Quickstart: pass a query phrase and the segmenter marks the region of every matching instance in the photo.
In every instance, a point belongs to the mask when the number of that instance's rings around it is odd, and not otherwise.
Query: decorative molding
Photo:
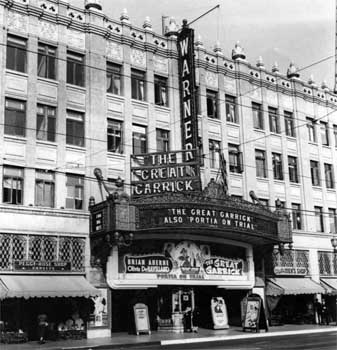
[[[83,13],[75,11],[71,9],[70,8],[67,12],[67,17],[71,18],[73,20],[80,21],[78,22],[84,23],[85,21],[85,17]]]
[[[85,33],[71,29],[67,29],[67,45],[78,49],[84,50],[85,48]]]
[[[42,38],[57,42],[58,40],[58,27],[57,25],[50,22],[39,20],[38,25],[38,36]]]
[[[160,72],[168,74],[168,59],[157,55],[153,55],[153,58],[154,70]]]
[[[122,46],[118,44],[108,40],[106,42],[106,56],[109,58],[116,59],[122,61],[123,59],[123,50]]]
[[[40,0],[38,3],[38,5],[42,10],[47,12],[50,13],[54,14],[58,14],[58,5],[54,3],[48,1]]]
[[[145,68],[146,68],[146,53],[143,51],[135,49],[131,49],[130,59],[132,64]]]
[[[217,89],[218,87],[218,74],[207,71],[206,72],[205,77],[206,85]]]
[[[10,11],[8,13],[7,21],[7,25],[8,29],[14,30],[23,33],[28,33],[28,16],[16,12]]]
[[[130,32],[130,36],[135,39],[142,42],[145,42],[145,35],[144,33],[133,30]]]

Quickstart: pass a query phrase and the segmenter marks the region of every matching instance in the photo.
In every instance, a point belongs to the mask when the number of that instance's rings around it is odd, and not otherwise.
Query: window
[[[70,145],[81,146],[79,147],[84,147],[84,114],[82,113],[71,111],[67,111],[66,128],[66,143]]]
[[[239,146],[237,145],[232,144],[228,144],[229,165],[229,168],[230,172],[235,173],[240,173],[243,171],[242,166],[242,154],[239,150]]]
[[[292,112],[284,111],[285,130],[286,135],[288,136],[295,137],[295,133],[294,124],[293,114]]]
[[[316,229],[317,232],[323,232],[324,230],[323,215],[323,211],[322,207],[316,206],[314,208],[315,213]]]
[[[25,135],[26,111],[26,102],[21,101],[12,99],[6,98],[5,105],[5,118],[4,133],[7,135],[21,136],[24,137]]]
[[[320,186],[320,180],[319,169],[319,165],[317,161],[310,161],[310,165],[311,175],[312,185],[315,186]]]
[[[225,95],[226,114],[226,119],[228,122],[237,123],[238,123],[238,121],[236,109],[236,98],[232,96],[228,95]]]
[[[83,204],[84,182],[84,178],[83,176],[67,174],[66,177],[66,187],[67,191],[66,200],[66,208],[73,209],[83,209]]]
[[[219,118],[217,108],[217,92],[209,90],[206,90],[206,94],[207,110],[207,116],[210,118],[215,118],[215,119]]]
[[[332,208],[330,208],[328,209],[329,213],[329,219],[330,233],[336,233],[336,209]]]
[[[326,122],[322,122],[320,123],[321,139],[322,145],[328,146],[329,144],[329,133],[328,124]]]
[[[270,128],[270,132],[275,133],[280,133],[279,117],[278,114],[277,109],[272,107],[268,107],[269,124]]]
[[[272,153],[272,161],[273,173],[274,179],[281,180],[283,180],[283,174],[282,159],[282,155],[277,153]]]
[[[67,51],[67,83],[79,86],[84,86],[84,59],[83,55],[78,54]]]
[[[262,107],[261,104],[255,103],[253,101],[252,105],[253,119],[253,127],[256,129],[262,129],[264,128],[263,119]]]
[[[324,163],[324,169],[325,177],[326,187],[329,188],[334,188],[334,178],[332,166],[331,164]]]
[[[158,76],[154,76],[154,80],[155,98],[155,104],[161,106],[168,106],[168,87],[167,78]]]
[[[15,167],[4,166],[3,171],[3,202],[11,204],[23,204],[23,169]]]
[[[36,206],[53,207],[54,207],[54,173],[46,171],[40,170],[36,170],[36,175],[35,198],[35,202]]]
[[[107,124],[107,150],[110,152],[119,153],[123,153],[123,141],[122,126],[122,122],[116,120],[108,119]]]
[[[131,70],[131,90],[132,98],[137,100],[144,101],[145,101],[145,73],[135,70]]]
[[[133,125],[133,131],[132,135],[133,141],[133,154],[142,154],[147,153],[147,136],[146,127],[135,125]]]
[[[333,130],[335,143],[335,147],[337,147],[337,125],[333,125]]]
[[[209,140],[209,156],[210,168],[217,168],[217,170],[220,166],[220,160],[219,153],[221,149],[221,146],[220,141],[213,140]]]
[[[37,73],[39,77],[50,79],[55,79],[56,77],[56,50],[55,48],[48,45],[43,44],[39,43],[38,48],[38,60]]]
[[[12,36],[8,36],[7,41],[7,51],[6,64],[6,68],[9,69],[25,73],[27,70],[26,44],[26,40],[21,38]]]
[[[48,106],[44,105],[38,105],[37,108],[37,119],[36,136],[38,140],[41,140],[53,142],[55,141],[56,119],[56,109],[53,107]]]
[[[267,208],[269,208],[269,201],[268,199],[264,199],[260,198],[258,199],[260,203],[260,204]]]
[[[113,94],[120,95],[122,94],[121,89],[122,89],[121,82],[121,67],[122,66],[108,62],[107,63],[106,77],[107,81],[107,89],[106,91]]]
[[[265,155],[265,151],[257,150],[255,150],[256,169],[256,176],[266,178],[267,176],[266,160]]]
[[[298,171],[297,158],[292,156],[288,156],[288,163],[289,181],[291,182],[298,183]]]
[[[301,205],[299,204],[293,203],[291,204],[292,208],[292,228],[296,230],[301,230],[302,228],[302,222],[301,209]]]
[[[309,142],[313,142],[316,143],[317,141],[316,134],[315,123],[314,119],[308,118],[306,118],[307,124],[308,136]]]
[[[169,145],[169,131],[161,129],[156,129],[156,133],[157,149],[158,152],[168,152],[170,148]]]

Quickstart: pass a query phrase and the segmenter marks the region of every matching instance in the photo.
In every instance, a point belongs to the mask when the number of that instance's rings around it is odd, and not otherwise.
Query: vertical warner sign
[[[181,106],[181,117],[182,139],[182,148],[187,151],[185,154],[184,162],[189,162],[196,161],[198,156],[197,146],[198,132],[198,124],[196,107],[195,84],[194,44],[194,31],[188,27],[185,20],[181,31],[178,36],[177,40],[179,60],[179,76],[180,84]]]

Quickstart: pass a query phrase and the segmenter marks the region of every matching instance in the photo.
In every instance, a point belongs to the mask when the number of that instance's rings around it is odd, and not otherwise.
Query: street
[[[309,350],[313,349],[318,350],[335,350],[337,346],[337,336],[336,332],[330,332],[321,334],[317,333],[311,334],[303,334],[288,336],[267,337],[251,339],[210,342],[191,344],[182,344],[166,346],[162,346],[161,349],[174,349],[178,350],[183,349],[185,350],[190,349],[197,350],[201,349],[242,350],[274,350],[279,349],[298,350],[296,349]],[[151,346],[137,347],[138,350],[145,349],[158,349],[158,345]]]

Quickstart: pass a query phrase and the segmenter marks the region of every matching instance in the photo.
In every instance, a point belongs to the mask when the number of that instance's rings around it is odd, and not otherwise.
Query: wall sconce
[[[118,247],[125,246],[127,247],[131,245],[134,237],[133,233],[122,233],[116,232],[114,233],[114,237],[115,243],[116,243]]]
[[[334,254],[337,254],[337,237],[335,234],[331,239],[331,244],[334,250]]]

